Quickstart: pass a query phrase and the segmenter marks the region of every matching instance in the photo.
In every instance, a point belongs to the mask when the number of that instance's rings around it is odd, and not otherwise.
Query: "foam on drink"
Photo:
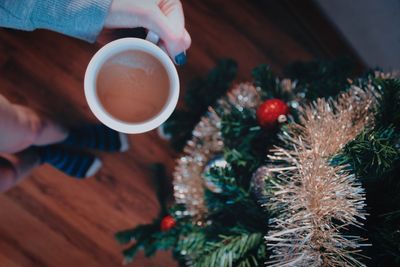
[[[167,72],[161,62],[150,54],[142,51],[133,50],[131,51],[125,51],[115,55],[109,59],[104,63],[99,72],[96,83],[97,95],[104,109],[112,116],[117,119],[125,122],[136,123],[147,121],[157,115],[163,108],[168,100],[170,88],[170,84]]]

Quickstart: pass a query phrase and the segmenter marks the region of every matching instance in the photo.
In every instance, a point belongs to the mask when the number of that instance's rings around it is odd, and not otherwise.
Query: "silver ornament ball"
[[[202,175],[205,182],[205,186],[211,191],[215,193],[220,193],[222,192],[221,188],[220,188],[207,178],[205,175],[207,173],[213,168],[224,168],[228,166],[228,162],[224,159],[223,155],[217,155],[207,162],[207,163],[203,171],[203,175]]]

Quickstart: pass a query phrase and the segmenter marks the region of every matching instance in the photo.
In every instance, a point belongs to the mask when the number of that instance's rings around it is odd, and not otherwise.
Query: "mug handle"
[[[152,31],[148,31],[148,32],[145,39],[146,40],[158,46],[159,46],[167,55],[168,53],[166,49],[163,45],[159,45],[160,38],[157,34]]]
[[[145,39],[146,40],[151,42],[156,45],[159,43],[160,38],[157,34],[152,31],[148,31],[147,35]]]

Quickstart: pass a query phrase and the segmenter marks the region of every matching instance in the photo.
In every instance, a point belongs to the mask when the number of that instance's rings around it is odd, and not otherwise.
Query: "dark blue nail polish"
[[[175,57],[175,63],[178,65],[183,65],[185,64],[187,60],[185,52],[183,52],[181,53],[176,56]]]

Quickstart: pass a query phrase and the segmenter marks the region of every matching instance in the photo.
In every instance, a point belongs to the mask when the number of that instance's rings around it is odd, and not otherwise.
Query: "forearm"
[[[48,29],[91,42],[93,42],[102,29],[112,0],[59,0],[55,1],[45,0],[2,0],[0,3],[0,26],[5,27],[31,31],[35,29]]]

